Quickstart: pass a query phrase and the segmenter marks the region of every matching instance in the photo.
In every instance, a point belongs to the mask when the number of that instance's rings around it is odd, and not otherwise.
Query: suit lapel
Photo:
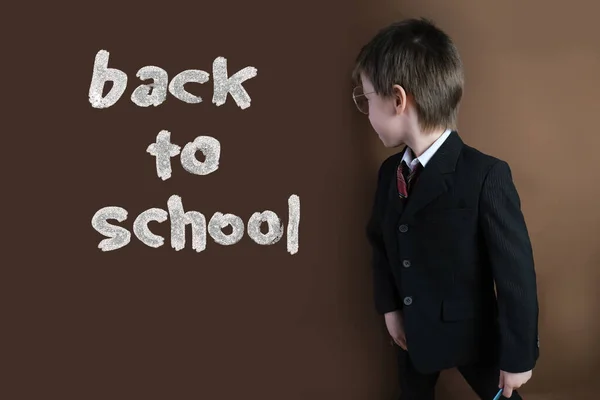
[[[453,131],[429,161],[426,166],[422,171],[417,182],[411,192],[402,214],[402,218],[410,217],[418,211],[422,209],[446,191],[451,183],[451,174],[455,169],[457,160],[463,146],[463,142],[456,131]]]

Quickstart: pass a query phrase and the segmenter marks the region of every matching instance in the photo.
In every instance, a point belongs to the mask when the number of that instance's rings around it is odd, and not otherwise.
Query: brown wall
[[[565,394],[568,387],[591,386],[591,380],[600,370],[600,210],[598,206],[599,187],[595,184],[600,171],[598,117],[600,109],[600,28],[595,23],[600,7],[591,1],[577,0],[566,3],[537,0],[524,1],[432,0],[385,1],[381,6],[371,8],[361,39],[366,41],[374,30],[398,18],[423,16],[431,18],[454,38],[462,55],[466,70],[466,91],[460,114],[459,132],[468,144],[508,161],[521,197],[535,252],[539,285],[541,358],[525,393],[554,393],[561,399],[588,399],[591,394]],[[450,372],[443,378],[440,392],[462,391],[466,385],[456,373]],[[372,138],[374,168],[390,151],[384,149]]]
[[[8,309],[1,320],[10,354],[2,354],[11,374],[4,377],[14,390],[9,399],[183,399],[388,400],[396,389],[395,366],[381,318],[374,313],[368,247],[364,232],[379,163],[386,155],[365,119],[352,105],[349,76],[356,53],[378,28],[403,16],[431,16],[456,39],[467,67],[467,88],[460,121],[460,133],[468,143],[511,162],[535,248],[540,285],[542,355],[527,393],[556,393],[559,400],[586,400],[585,394],[560,395],[568,386],[580,387],[600,372],[599,273],[597,186],[593,183],[600,164],[594,153],[600,144],[596,123],[599,111],[600,29],[594,27],[593,3],[576,0],[554,6],[542,1],[425,1],[272,0],[203,2],[103,2],[101,11],[83,4],[15,3],[5,27],[11,30],[5,53],[7,77],[4,147],[11,166],[3,176],[12,190],[5,190],[5,232],[11,235],[3,251],[3,279]],[[287,224],[287,198],[295,192],[301,199],[300,250],[294,257],[286,253],[285,240],[271,247],[259,247],[246,236],[235,246],[220,246],[210,240],[202,254],[191,250],[189,229],[185,249],[177,252],[169,246],[169,222],[151,225],[153,232],[165,237],[165,246],[153,250],[134,238],[126,248],[104,254],[96,247],[103,238],[89,224],[94,213],[106,205],[122,206],[130,213],[123,226],[130,229],[136,215],[152,207],[164,208],[170,195],[181,195],[184,209],[203,212],[209,219],[214,212],[235,213],[246,221],[255,211],[275,210]],[[203,104],[187,105],[170,96],[160,107],[140,109],[128,99],[140,81],[134,75],[144,65],[158,65],[172,76],[186,69],[210,70],[213,59],[226,56],[231,73],[249,65],[258,67],[258,76],[246,84],[253,105],[242,112],[229,97],[222,108],[211,104],[212,84],[190,90],[206,99]],[[219,138],[223,151],[218,172],[207,176],[189,175],[173,157],[173,177],[165,182],[156,177],[155,161],[145,150],[162,128],[172,132],[171,140],[182,147],[202,134]],[[115,106],[104,110],[92,109],[87,99],[94,57],[101,48],[111,52],[109,66],[124,70],[130,78],[126,92]],[[472,399],[462,379],[450,372],[442,374],[439,399]],[[572,170],[579,180],[568,180]]]

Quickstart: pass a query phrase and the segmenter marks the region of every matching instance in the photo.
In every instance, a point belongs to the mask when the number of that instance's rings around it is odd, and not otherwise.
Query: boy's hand
[[[532,375],[532,370],[526,372],[520,373],[511,373],[503,371],[500,371],[499,388],[503,388],[503,397],[510,398],[514,389],[518,389],[523,385],[530,379]]]
[[[385,314],[384,316],[387,329],[393,341],[406,351],[407,350],[406,339],[404,330],[404,326],[402,314],[400,310],[396,310]]]

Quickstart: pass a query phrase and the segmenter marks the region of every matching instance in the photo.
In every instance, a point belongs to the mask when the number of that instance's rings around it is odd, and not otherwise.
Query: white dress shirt
[[[451,134],[452,130],[448,129],[420,156],[415,158],[411,149],[407,147],[404,153],[402,160],[406,162],[410,169],[412,171],[419,162],[424,168],[427,163],[448,137]]]

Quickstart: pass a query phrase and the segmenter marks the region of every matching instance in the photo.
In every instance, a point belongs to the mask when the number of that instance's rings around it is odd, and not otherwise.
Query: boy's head
[[[373,127],[386,147],[395,147],[405,142],[407,135],[456,128],[458,110],[463,91],[464,80],[462,63],[458,52],[450,37],[426,19],[409,19],[389,25],[379,32],[359,53],[353,75],[356,86],[353,96],[359,110],[368,115]]]

